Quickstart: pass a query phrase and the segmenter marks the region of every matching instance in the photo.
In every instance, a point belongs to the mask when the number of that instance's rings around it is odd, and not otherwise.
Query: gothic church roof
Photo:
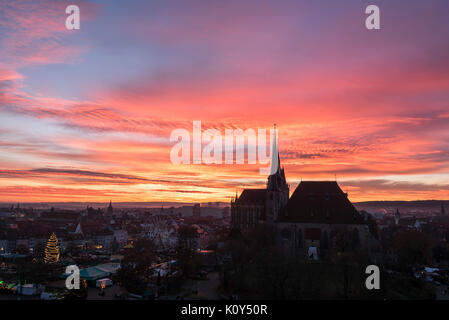
[[[280,216],[279,222],[325,223],[332,224],[364,224],[363,218],[348,199],[347,195],[343,192],[335,181],[303,181],[297,187]]]

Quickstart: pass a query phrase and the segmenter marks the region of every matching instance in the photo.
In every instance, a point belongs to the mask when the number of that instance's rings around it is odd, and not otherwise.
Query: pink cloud
[[[67,16],[65,13],[65,8],[72,3],[68,1],[59,1],[43,0],[39,1],[25,0],[13,1],[15,2],[5,1],[0,2],[0,27],[4,36],[1,41],[0,51],[4,61],[17,67],[31,64],[42,63],[59,63],[69,61],[77,57],[86,48],[80,48],[71,46],[68,40],[68,31],[65,27],[65,20]],[[83,8],[83,19],[89,20],[93,15],[95,10],[98,6],[84,1],[78,1],[76,4]]]
[[[154,19],[125,19],[123,29],[129,39],[148,42],[191,57],[193,61],[161,67],[155,63],[154,70],[134,78],[120,77],[104,84],[93,83],[89,98],[74,100],[32,94],[24,86],[20,68],[44,64],[82,62],[81,56],[89,48],[71,45],[64,25],[66,1],[19,1],[0,3],[0,27],[2,31],[0,77],[0,110],[51,124],[56,134],[47,140],[37,134],[27,137],[18,125],[16,132],[0,131],[3,157],[0,162],[3,176],[0,182],[5,199],[25,198],[28,191],[46,199],[64,199],[64,193],[73,193],[73,198],[96,198],[94,188],[99,188],[97,197],[112,196],[132,199],[154,197],[196,200],[201,193],[218,200],[226,199],[241,187],[263,187],[266,179],[258,174],[259,166],[173,166],[169,159],[170,145],[167,140],[174,128],[192,129],[192,120],[201,120],[205,128],[270,128],[276,122],[279,128],[281,157],[289,180],[310,179],[332,179],[334,174],[353,182],[347,184],[358,199],[376,197],[375,191],[385,197],[416,197],[422,190],[425,197],[447,195],[445,186],[441,191],[416,184],[392,183],[388,192],[379,191],[385,184],[354,183],[358,178],[381,179],[386,175],[421,175],[447,172],[449,149],[447,141],[449,72],[448,44],[435,45],[433,21],[417,21],[418,28],[412,32],[394,24],[392,17],[386,17],[386,32],[370,36],[353,28],[354,19],[360,20],[359,12],[348,10],[344,24],[322,26],[307,18],[310,11],[298,11],[297,25],[285,18],[286,12],[265,3],[255,6],[238,2],[210,9],[209,4],[201,3],[194,11],[172,9],[188,9],[184,2],[174,2],[171,7],[160,6]],[[94,14],[96,6],[86,2],[78,2],[84,9],[83,16],[89,18]],[[122,185],[131,192],[121,195],[118,187]],[[435,9],[427,8],[424,14],[432,17]],[[46,184],[40,187],[28,186],[32,182]],[[318,8],[313,6],[307,8],[316,14]],[[173,13],[172,19],[164,20],[168,13]],[[27,160],[26,164],[16,162],[18,158]],[[306,28],[306,23],[313,23],[314,28]],[[419,40],[416,46],[413,36]]]

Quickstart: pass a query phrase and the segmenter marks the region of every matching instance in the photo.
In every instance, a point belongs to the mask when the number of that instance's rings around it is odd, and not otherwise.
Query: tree
[[[194,242],[198,235],[197,236],[197,231],[194,227],[190,226],[183,226],[179,228],[178,233],[178,245],[183,248],[189,250],[194,249]]]
[[[402,266],[407,267],[412,267],[418,264],[422,264],[428,262],[431,256],[431,245],[430,241],[427,236],[423,233],[416,231],[405,231],[397,234],[393,242],[393,247],[398,255],[399,262]]]
[[[149,268],[156,259],[156,253],[155,246],[153,241],[149,239],[142,238],[134,241],[132,247],[126,249],[124,256],[124,264],[132,265],[135,270],[141,274],[145,276]]]
[[[39,242],[35,247],[33,253],[35,257],[43,257],[45,253],[45,247],[46,247],[44,243]]]
[[[39,283],[43,282],[56,280],[63,271],[59,265],[55,263],[44,263],[36,261],[30,261],[30,259],[21,259],[16,262],[16,276],[18,280],[22,283]]]
[[[433,247],[432,252],[434,258],[437,263],[440,263],[442,259],[443,260],[449,260],[449,252],[447,244],[443,243],[440,243]]]
[[[112,253],[116,253],[119,249],[120,247],[118,242],[116,238],[117,237],[114,237],[111,248]]]
[[[371,215],[367,213],[367,222],[368,228],[370,232],[373,236],[375,239],[379,240],[379,230],[377,224],[375,220]]]
[[[183,275],[187,276],[196,270],[196,264],[194,258],[194,242],[197,238],[197,231],[194,227],[188,226],[181,226],[178,231],[178,241],[176,251],[176,259]]]
[[[60,253],[59,247],[58,240],[55,234],[53,232],[47,242],[47,245],[45,249],[45,253],[44,262],[47,263],[54,263],[59,261]]]
[[[145,282],[143,281],[141,276],[132,265],[128,264],[123,264],[122,262],[121,268],[117,271],[113,277],[114,281],[120,285],[121,287],[125,287],[129,292],[136,294],[141,294],[145,290],[146,286]]]

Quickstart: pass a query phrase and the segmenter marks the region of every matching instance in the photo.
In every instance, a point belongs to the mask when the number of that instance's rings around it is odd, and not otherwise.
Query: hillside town
[[[243,299],[449,299],[449,220],[444,201],[436,211],[434,204],[426,209],[401,211],[390,207],[380,209],[361,203],[358,210],[336,181],[301,181],[292,194],[278,153],[264,189],[245,189],[226,205],[220,203],[194,204],[190,206],[137,208],[114,208],[112,201],[102,207],[87,206],[81,210],[54,208],[38,209],[18,204],[0,208],[0,298],[13,299]],[[382,275],[382,287],[372,291],[365,286],[366,266],[380,267]],[[73,289],[67,282],[75,265],[83,285]]]
[[[216,246],[229,232],[229,207],[219,207],[210,203],[201,208],[200,204],[175,208],[114,209],[112,202],[107,207],[101,208],[88,207],[80,211],[57,209],[34,209],[17,205],[0,209],[0,290],[3,294],[0,298],[22,294],[31,298],[40,296],[56,298],[58,291],[63,298],[65,294],[64,270],[67,265],[76,265],[81,269],[81,276],[89,286],[96,288],[96,280],[113,278],[140,244],[145,244],[145,249],[151,256],[151,262],[146,268],[148,279],[155,278],[155,282],[175,279],[179,273],[179,246],[181,241],[192,254],[204,255],[213,251],[208,249]],[[53,240],[58,255],[49,264],[49,248]],[[160,286],[155,290],[146,290],[148,296],[161,295],[163,291]],[[51,294],[44,293],[44,282]],[[115,289],[117,297],[122,296],[121,290]],[[95,291],[94,299],[103,297]],[[137,255],[136,260],[145,257]]]
[[[371,243],[364,243],[361,236],[327,229],[317,232],[319,223],[302,222],[300,217],[294,220],[278,219],[278,231],[273,231],[265,216],[244,218],[254,223],[248,224],[238,217],[245,209],[256,213],[261,204],[244,190],[228,207],[213,203],[174,207],[116,209],[112,202],[98,209],[88,206],[83,210],[54,209],[36,209],[18,204],[0,208],[0,299],[108,299],[199,299],[292,298],[296,299],[325,298],[449,299],[449,216],[442,201],[439,208],[423,212],[392,210],[356,210],[361,220],[356,223],[352,219],[346,227],[361,224],[369,234]],[[363,288],[363,273],[358,269],[373,263],[381,266],[384,286],[380,292],[369,292]],[[67,290],[65,268],[70,265],[79,266],[83,287],[79,290]],[[317,292],[317,287],[330,281],[336,286],[335,292],[327,288]],[[315,277],[313,284],[304,283],[305,277]],[[342,278],[348,283],[338,290]],[[295,231],[303,230],[301,241]],[[301,269],[301,275],[290,270]],[[296,283],[300,288],[289,287]],[[319,192],[315,192],[314,197],[319,197]]]

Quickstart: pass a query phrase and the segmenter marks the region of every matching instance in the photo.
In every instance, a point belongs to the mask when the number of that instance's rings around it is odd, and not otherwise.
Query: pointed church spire
[[[107,211],[109,215],[112,215],[113,211],[112,202],[112,200],[110,200],[110,203],[108,207]]]
[[[272,175],[280,171],[280,159],[278,146],[278,142],[277,140],[278,136],[276,126],[276,124],[274,124],[274,135],[273,140],[272,151],[271,158],[272,156],[271,163],[270,175]]]
[[[267,186],[267,190],[271,191],[280,190],[285,190],[289,188],[286,182],[285,174],[284,169],[281,169],[280,162],[280,157],[278,143],[278,135],[276,125],[274,125],[274,136],[272,148],[272,152],[271,157],[272,155],[270,174],[268,178]]]

